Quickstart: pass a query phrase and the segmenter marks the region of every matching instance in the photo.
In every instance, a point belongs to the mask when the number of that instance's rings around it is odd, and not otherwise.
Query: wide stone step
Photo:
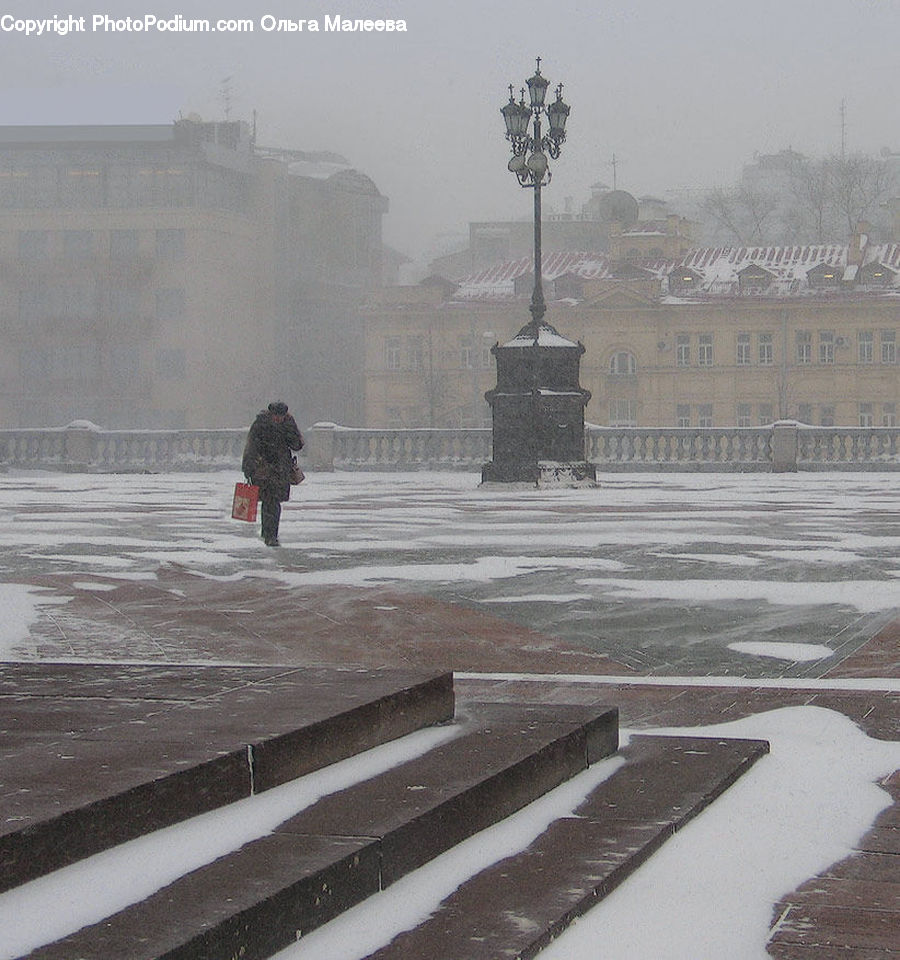
[[[401,934],[366,960],[423,960],[438,957],[456,960],[497,960],[502,957],[529,960],[579,916],[617,887],[677,830],[697,814],[769,750],[764,741],[650,737],[635,737],[623,752],[627,764],[592,791],[571,817],[557,820],[522,853],[503,860],[465,882],[422,925]]]
[[[59,941],[33,951],[27,960],[109,960],[114,957],[132,960],[262,960],[471,835],[514,812],[617,749],[618,721],[616,709],[572,707],[522,708],[470,705],[460,724],[460,736],[371,779],[325,797],[283,824],[272,834],[179,879],[146,900]]]
[[[109,664],[38,664],[0,664],[0,892],[123,842],[262,791],[426,726],[450,720],[455,712],[452,674],[432,675],[383,671],[266,667],[185,667]]]

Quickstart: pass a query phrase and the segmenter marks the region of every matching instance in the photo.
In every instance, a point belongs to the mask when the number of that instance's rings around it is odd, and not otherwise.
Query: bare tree
[[[777,206],[777,199],[773,194],[742,184],[732,191],[726,191],[721,188],[716,188],[706,195],[700,205],[701,214],[714,226],[714,232],[741,246],[767,242],[767,226]]]
[[[789,225],[794,240],[801,242],[822,242],[832,237],[831,180],[829,171],[825,161],[813,161],[799,155],[792,165],[790,182],[791,202],[789,216]]]
[[[743,183],[733,190],[715,189],[709,192],[700,205],[700,211],[714,241],[720,238],[743,245],[774,243],[817,243],[849,240],[860,221],[877,220],[878,210],[897,190],[886,161],[861,154],[852,154],[845,157],[835,156],[814,160],[795,154],[787,173],[769,188],[759,183]]]
[[[887,162],[857,153],[844,157],[830,157],[825,162],[830,183],[831,202],[845,232],[843,238],[847,239],[852,235],[860,221],[869,220],[879,204],[888,201],[893,184]]]

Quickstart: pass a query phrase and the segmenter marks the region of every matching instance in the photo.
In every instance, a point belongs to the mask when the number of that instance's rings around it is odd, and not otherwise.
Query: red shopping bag
[[[259,487],[248,483],[237,482],[235,487],[232,510],[232,518],[245,521],[252,522],[256,521],[259,492]]]

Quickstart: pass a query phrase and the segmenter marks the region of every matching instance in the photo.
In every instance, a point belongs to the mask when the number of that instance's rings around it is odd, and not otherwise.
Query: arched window
[[[636,372],[636,359],[632,353],[625,351],[620,351],[613,354],[610,361],[610,374],[619,376],[628,375],[634,375]]]

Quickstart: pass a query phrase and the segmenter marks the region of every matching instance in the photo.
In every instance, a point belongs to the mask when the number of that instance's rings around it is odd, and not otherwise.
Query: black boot
[[[279,546],[278,532],[281,510],[281,503],[277,500],[264,500],[262,503],[262,511],[261,534],[264,541],[267,546]]]

